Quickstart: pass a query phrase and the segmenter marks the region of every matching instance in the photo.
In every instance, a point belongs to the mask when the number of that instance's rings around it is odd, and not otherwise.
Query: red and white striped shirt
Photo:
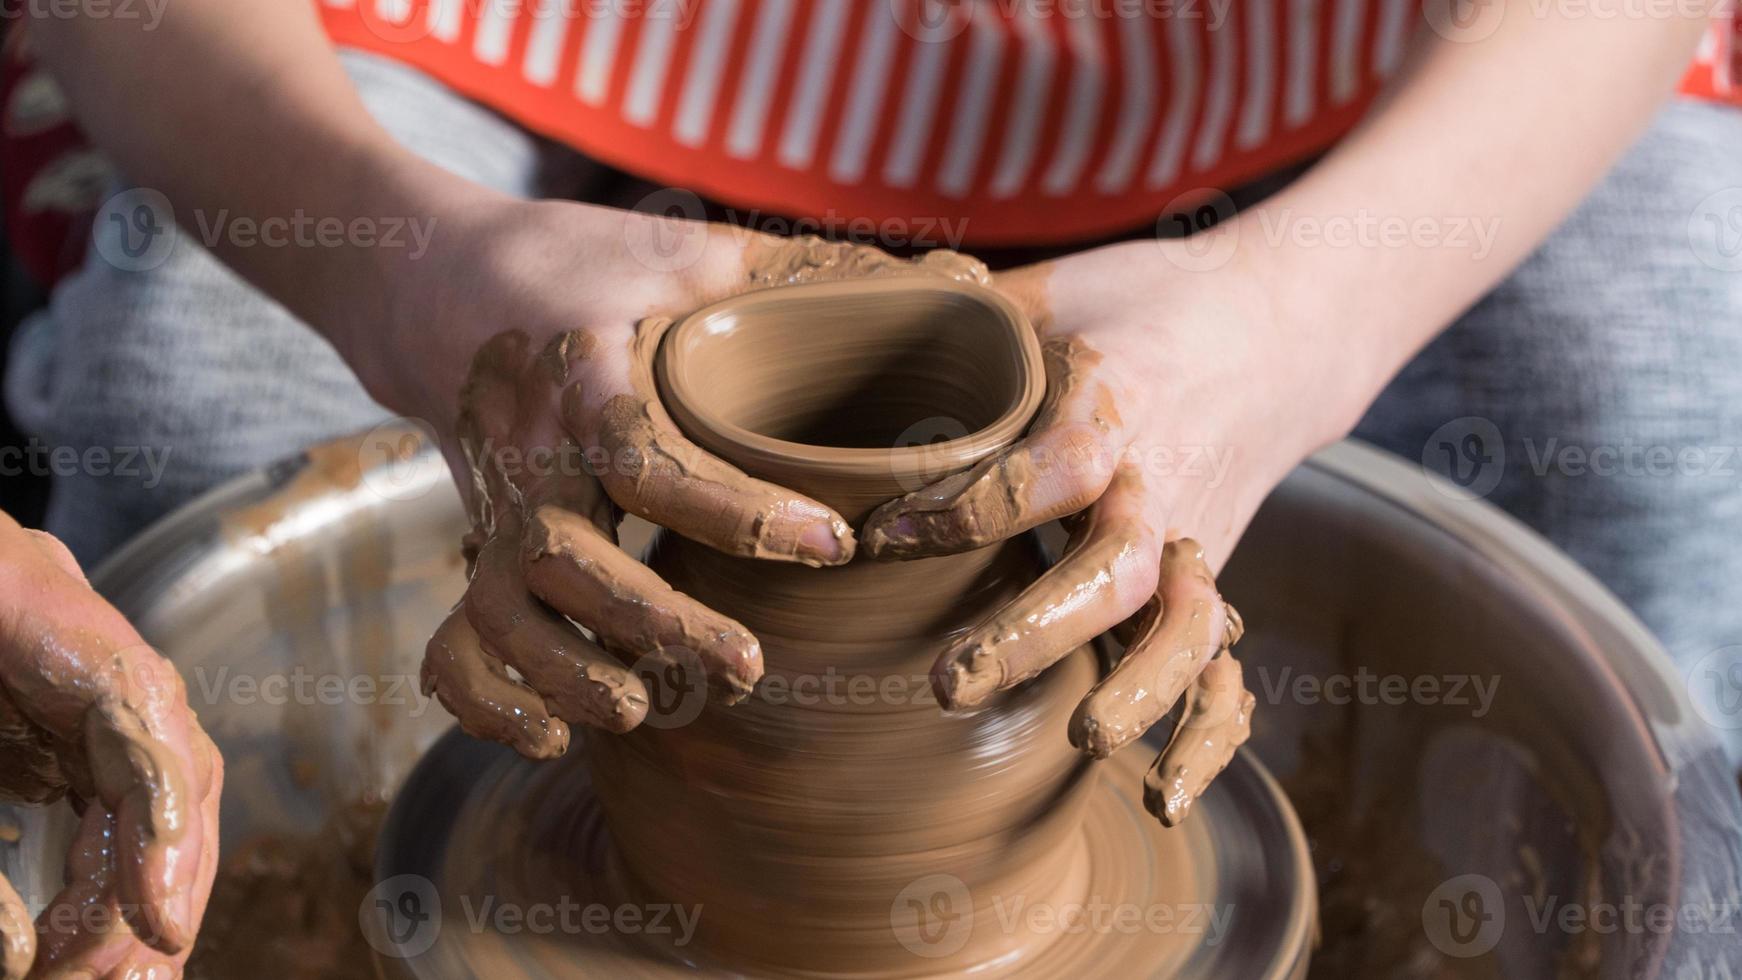
[[[1354,124],[1401,58],[1423,15],[1418,0],[788,0],[318,0],[332,38],[410,62],[531,127],[623,170],[739,205],[816,219],[955,217],[973,244],[1055,243],[1129,229],[1151,219],[1183,191],[1232,185],[1323,149]],[[1715,29],[1688,81],[1709,95],[1730,94],[1729,33]]]

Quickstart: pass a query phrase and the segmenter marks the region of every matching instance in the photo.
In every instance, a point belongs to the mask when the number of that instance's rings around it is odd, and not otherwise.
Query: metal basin
[[[1733,780],[1662,651],[1610,595],[1535,536],[1488,505],[1443,495],[1421,471],[1353,443],[1332,448],[1295,472],[1267,503],[1222,580],[1250,628],[1240,648],[1259,702],[1253,747],[1288,788],[1312,839],[1322,887],[1323,935],[1316,976],[1684,976],[1688,964],[1736,966],[1742,942],[1715,929],[1596,928],[1606,906],[1666,906],[1687,919],[1735,902],[1742,877],[1742,805]],[[439,457],[409,430],[384,427],[362,438],[341,440],[225,486],[156,526],[99,569],[94,581],[184,673],[192,702],[231,764],[223,811],[227,850],[260,833],[313,834],[356,798],[389,794],[449,719],[416,690],[417,666],[427,634],[463,586],[456,545],[464,519]],[[42,870],[60,862],[30,834],[10,860]]]

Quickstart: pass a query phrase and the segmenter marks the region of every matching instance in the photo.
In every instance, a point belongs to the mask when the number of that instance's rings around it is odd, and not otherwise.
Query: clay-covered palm
[[[46,533],[28,531],[0,513],[0,800],[40,806],[70,794],[81,816],[65,865],[67,883],[32,926],[24,900],[0,878],[0,977],[47,976],[178,977],[205,909],[215,874],[222,761],[187,704],[184,685],[172,665],[148,647],[123,617],[91,589],[69,551]]]
[[[701,665],[712,694],[727,703],[747,696],[763,672],[760,645],[741,625],[674,591],[616,544],[616,529],[624,511],[731,554],[825,566],[850,561],[856,542],[840,515],[820,503],[748,476],[683,438],[657,401],[646,346],[661,324],[726,294],[841,270],[877,274],[911,268],[874,250],[768,237],[717,226],[562,202],[515,203],[491,208],[432,269],[427,332],[389,345],[411,356],[359,367],[378,399],[447,430],[450,461],[469,487],[471,583],[463,601],[438,630],[425,652],[424,683],[471,734],[508,743],[527,756],[545,759],[565,752],[571,723],[617,732],[633,729],[649,710],[647,692],[634,666]]]
[[[1312,448],[1315,438],[1288,417],[1287,393],[1265,385],[1271,353],[1262,342],[1270,313],[1255,301],[1262,291],[1229,289],[1232,278],[1179,272],[1164,292],[1135,271],[1159,264],[1153,242],[1110,247],[999,275],[994,284],[1028,311],[1040,336],[1048,374],[1048,399],[1022,442],[969,471],[893,501],[873,513],[862,532],[862,546],[876,558],[907,558],[973,549],[1062,517],[1071,533],[1061,560],[1014,601],[948,647],[932,672],[937,696],[948,707],[968,707],[1040,673],[1077,647],[1112,629],[1128,642],[1122,659],[1079,705],[1069,735],[1075,745],[1102,758],[1140,736],[1183,699],[1182,721],[1145,782],[1145,805],[1166,823],[1177,823],[1247,736],[1253,699],[1229,650],[1242,632],[1238,615],[1218,594],[1213,577],[1266,493]]]

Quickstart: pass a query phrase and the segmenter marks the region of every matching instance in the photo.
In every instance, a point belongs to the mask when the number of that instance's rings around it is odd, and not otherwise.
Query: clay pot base
[[[404,786],[384,826],[377,852],[377,875],[403,915],[396,937],[371,929],[387,976],[414,978],[488,977],[551,980],[585,977],[666,978],[711,974],[782,975],[754,963],[714,961],[672,942],[683,929],[673,911],[635,904],[641,919],[626,931],[601,922],[598,906],[616,910],[626,893],[580,750],[552,763],[529,763],[502,746],[479,742],[452,731],[430,750]],[[1250,754],[1241,752],[1180,829],[1166,830],[1143,811],[1137,797],[1151,747],[1133,746],[1104,763],[1076,841],[1082,884],[1076,891],[1095,917],[1069,930],[1034,918],[1063,910],[1018,908],[1016,895],[972,921],[949,913],[967,900],[949,892],[949,880],[921,881],[913,898],[940,913],[924,922],[893,917],[897,934],[916,954],[906,977],[946,976],[926,969],[965,944],[961,929],[1008,929],[1026,955],[974,971],[977,977],[1064,977],[1303,978],[1316,918],[1312,871],[1303,834],[1278,787]],[[829,976],[883,977],[844,964]],[[754,901],[755,883],[746,883],[745,900]]]

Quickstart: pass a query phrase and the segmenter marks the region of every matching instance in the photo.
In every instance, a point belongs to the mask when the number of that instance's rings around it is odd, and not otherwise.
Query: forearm
[[[1299,334],[1304,343],[1337,351],[1346,403],[1336,407],[1350,427],[1386,382],[1417,350],[1511,272],[1565,218],[1645,126],[1687,64],[1705,20],[1543,15],[1527,0],[1508,2],[1499,30],[1483,40],[1460,44],[1425,30],[1407,67],[1366,122],[1296,184],[1239,218],[1239,246],[1268,279],[1277,328]],[[1333,220],[1345,231],[1364,221],[1368,237],[1331,245],[1322,234]]]
[[[57,16],[42,4],[27,28],[38,54],[66,91],[77,120],[132,182],[164,193],[183,228],[251,282],[313,325],[344,351],[355,346],[355,333],[388,324],[394,297],[383,287],[395,263],[413,260],[406,249],[379,248],[347,234],[291,242],[289,247],[264,247],[247,237],[212,233],[240,222],[377,219],[390,218],[434,220],[431,202],[451,199],[457,184],[397,145],[367,114],[308,4],[281,0],[177,0],[165,5],[160,23],[118,18]]]

